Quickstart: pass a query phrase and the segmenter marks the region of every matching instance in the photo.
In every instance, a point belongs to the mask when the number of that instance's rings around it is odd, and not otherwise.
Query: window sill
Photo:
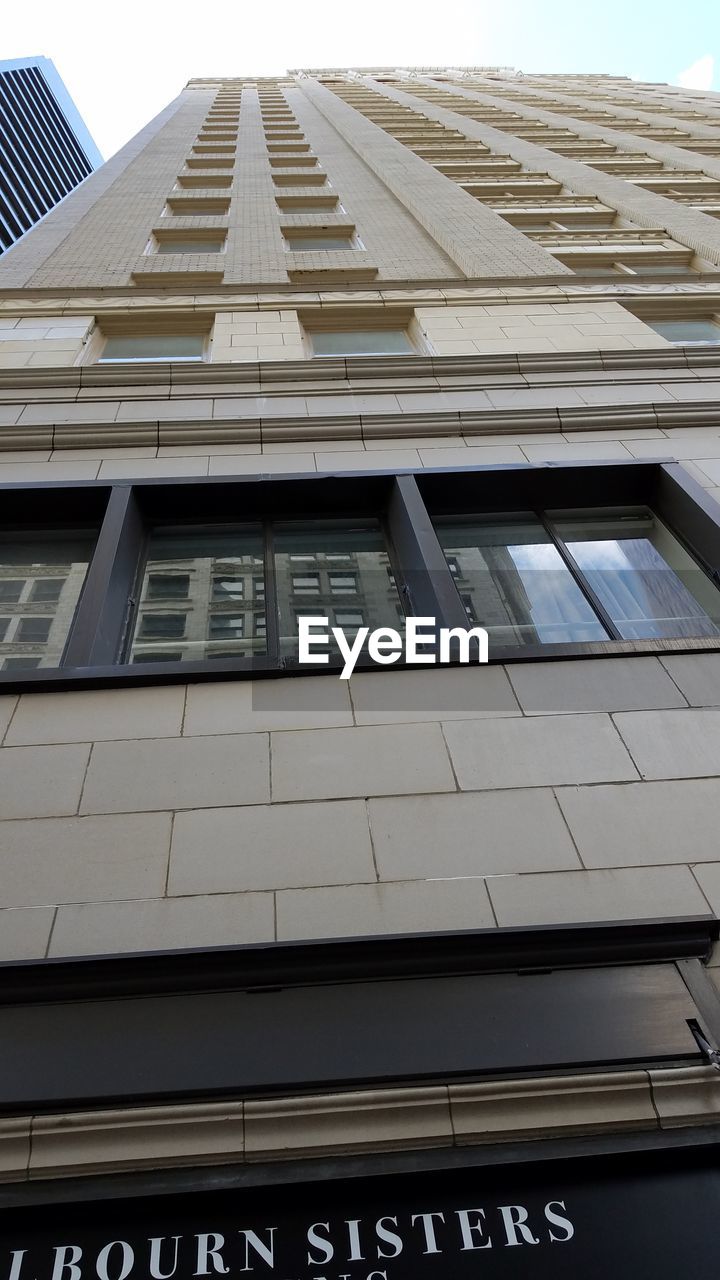
[[[134,663],[100,667],[68,667],[28,669],[24,674],[0,672],[0,694],[62,691],[94,688],[133,687],[173,684],[306,677],[339,677],[343,667],[342,661],[319,665],[301,665],[296,658],[287,657],[280,666],[265,656],[252,658],[170,663]],[[553,644],[496,649],[486,666],[514,665],[520,663],[676,654],[720,653],[720,637],[597,642],[581,644]],[[355,666],[355,673],[412,672],[450,670],[465,664],[454,661],[429,665],[418,665],[399,662],[386,667],[361,658]]]

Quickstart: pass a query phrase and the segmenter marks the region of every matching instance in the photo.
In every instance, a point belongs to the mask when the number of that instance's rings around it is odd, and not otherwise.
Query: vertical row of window
[[[333,91],[496,212],[538,242],[567,267],[589,276],[684,275],[715,269],[713,263],[696,257],[689,249],[670,238],[662,227],[646,228],[618,216],[615,210],[592,198],[578,196],[548,175],[529,171],[508,155],[495,155],[488,147],[420,114],[362,86],[346,82],[329,83]],[[665,173],[665,165],[647,156],[629,156],[608,142],[584,139],[568,128],[556,128],[513,112],[470,100],[448,90],[403,79],[397,83],[403,92],[524,139],[602,171],[618,175],[654,190],[658,171]],[[457,84],[475,87],[467,77]],[[668,170],[665,176],[670,180],[675,172]]]
[[[227,225],[225,220],[230,208],[230,190],[235,162],[242,88],[227,87],[219,90],[185,162],[185,168],[178,178],[175,189],[167,201],[162,225],[155,228],[145,252],[163,255],[215,255],[224,253],[226,247]],[[172,227],[174,217],[183,217],[183,225],[178,230]],[[198,226],[188,226],[188,219],[198,219]]]
[[[363,248],[353,225],[337,219],[344,211],[326,175],[318,166],[318,159],[313,153],[281,88],[277,85],[258,88],[258,94],[268,156],[276,191],[276,202],[281,218],[281,229],[286,249],[294,253],[328,250],[355,250]],[[293,220],[300,215],[334,215],[331,223],[314,220],[303,223]]]

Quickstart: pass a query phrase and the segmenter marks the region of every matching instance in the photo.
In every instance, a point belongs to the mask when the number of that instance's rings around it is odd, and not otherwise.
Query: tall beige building
[[[459,1280],[467,1277],[693,1277],[717,1252],[720,1003],[713,958],[720,884],[720,96],[607,76],[531,76],[503,67],[304,69],[276,79],[193,80],[154,121],[5,254],[0,270],[0,960],[0,1280],[164,1280],[224,1274],[295,1280]],[[378,629],[412,632],[411,618],[488,630],[489,663],[405,659],[406,652],[364,644],[350,681],[332,640],[306,666],[297,641],[304,618],[322,616],[349,641]]]

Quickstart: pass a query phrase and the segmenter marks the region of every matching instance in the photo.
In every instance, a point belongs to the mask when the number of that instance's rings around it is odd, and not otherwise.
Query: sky
[[[507,65],[528,72],[602,72],[720,91],[720,3],[716,0],[688,0],[680,8],[674,0],[479,0],[302,0],[163,0],[123,0],[118,6],[99,5],[96,0],[28,0],[26,4],[5,5],[0,30],[0,59],[39,55],[51,57],[104,157],[108,158],[180,92],[188,78],[205,76],[272,75],[305,66]]]

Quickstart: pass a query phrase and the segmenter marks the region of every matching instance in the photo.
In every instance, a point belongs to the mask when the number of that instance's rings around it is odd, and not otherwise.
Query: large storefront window
[[[439,525],[437,532],[456,586],[471,621],[488,629],[491,648],[611,639],[681,638],[720,636],[720,592],[662,521],[650,511],[599,510],[519,515]]]
[[[270,478],[245,477],[153,482],[5,487],[6,527],[0,543],[0,683],[72,682],[235,677],[299,669],[325,673],[342,671],[343,646],[359,644],[356,666],[377,668],[372,636],[413,634],[407,619],[420,619],[442,661],[459,661],[458,650],[438,647],[438,636],[477,627],[487,630],[490,661],[720,646],[720,510],[677,464],[641,463],[481,468]],[[301,624],[307,617],[323,619],[323,656],[315,646],[309,661],[299,645]],[[55,523],[42,528],[46,511]]]

